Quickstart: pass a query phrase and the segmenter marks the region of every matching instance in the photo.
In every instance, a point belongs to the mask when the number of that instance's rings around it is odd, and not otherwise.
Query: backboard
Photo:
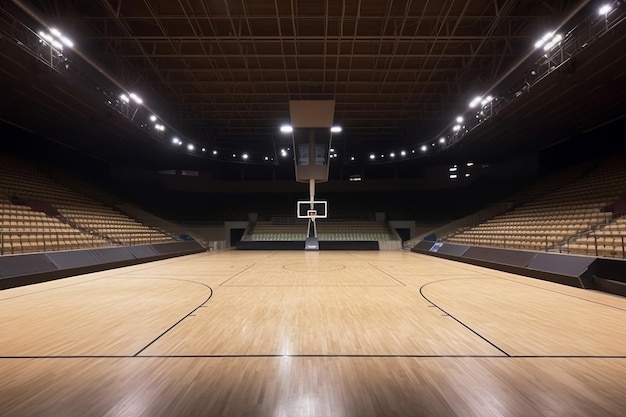
[[[318,219],[322,218],[327,218],[327,201],[297,201],[297,218],[311,218],[311,212],[315,211],[315,218]]]

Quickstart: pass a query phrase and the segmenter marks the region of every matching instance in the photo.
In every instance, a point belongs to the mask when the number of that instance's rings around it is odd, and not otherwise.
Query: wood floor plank
[[[408,252],[333,251],[327,252],[227,251],[199,254],[0,291],[0,416],[261,416],[456,416],[626,416],[626,298],[569,287]]]

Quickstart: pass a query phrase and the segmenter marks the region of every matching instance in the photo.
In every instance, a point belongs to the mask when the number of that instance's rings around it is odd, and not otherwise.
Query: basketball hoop
[[[307,217],[314,221],[315,221],[316,216],[317,214],[317,210],[307,210]]]

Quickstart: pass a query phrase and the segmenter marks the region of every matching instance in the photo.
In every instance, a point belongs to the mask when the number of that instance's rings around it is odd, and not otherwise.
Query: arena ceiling
[[[527,90],[523,87],[539,58],[532,45],[546,30],[570,30],[601,5],[598,1],[435,0],[261,0],[92,0],[88,1],[10,0],[1,5],[3,22],[1,55],[2,85],[9,99],[1,105],[5,121],[40,130],[54,139],[105,158],[120,157],[120,146],[128,146],[130,155],[148,157],[151,142],[136,125],[141,113],[130,123],[75,81],[62,81],[62,69],[43,70],[32,63],[34,54],[23,53],[23,25],[36,33],[41,28],[58,27],[76,43],[65,53],[75,73],[97,72],[113,94],[135,92],[144,99],[140,111],[158,115],[170,132],[185,138],[206,149],[238,150],[277,157],[277,149],[288,143],[277,128],[289,120],[289,100],[336,100],[335,121],[344,131],[333,139],[343,158],[359,153],[416,150],[425,143],[443,154],[464,153],[485,158],[538,150],[625,115],[626,66],[622,51],[626,50],[625,25],[612,22],[612,30],[564,67]],[[459,143],[443,152],[437,139],[448,134],[456,116],[465,113],[473,96],[490,93],[507,103],[492,120],[472,130]]]

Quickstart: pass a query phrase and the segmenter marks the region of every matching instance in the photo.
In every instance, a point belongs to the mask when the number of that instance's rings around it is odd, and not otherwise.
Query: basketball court
[[[0,314],[3,318],[0,336],[0,416],[218,416],[555,416],[624,416],[626,409],[626,299],[608,294],[582,290],[409,252],[228,251],[199,254],[0,291]]]

